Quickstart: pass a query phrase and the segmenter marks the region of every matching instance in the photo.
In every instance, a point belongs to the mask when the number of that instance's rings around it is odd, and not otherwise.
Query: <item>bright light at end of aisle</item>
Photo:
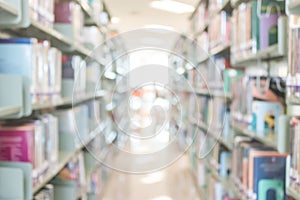
[[[152,184],[160,182],[165,178],[165,173],[162,171],[158,172],[157,172],[150,174],[147,175],[143,178],[140,180],[145,184]]]
[[[194,11],[194,7],[190,5],[183,3],[175,1],[169,0],[160,0],[162,1],[155,0],[150,3],[150,6],[153,8],[161,10],[178,14],[190,13]]]
[[[171,26],[168,26],[156,24],[149,24],[151,25],[146,25],[142,28],[156,29],[160,29],[172,31],[175,31],[175,28]]]
[[[120,22],[120,18],[116,17],[112,17],[111,19],[111,23],[114,24],[116,24]]]
[[[152,200],[173,200],[171,197],[167,196],[160,196],[158,197],[150,199]]]

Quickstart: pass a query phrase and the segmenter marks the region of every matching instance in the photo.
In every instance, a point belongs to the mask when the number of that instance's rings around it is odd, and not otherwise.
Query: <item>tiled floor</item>
[[[143,175],[124,173],[115,171],[111,172],[110,177],[104,189],[103,194],[102,200],[200,200],[200,195],[196,187],[196,184],[193,178],[190,168],[190,164],[188,156],[184,155],[172,165],[160,171],[148,174],[141,174]],[[118,159],[123,159],[119,157]]]

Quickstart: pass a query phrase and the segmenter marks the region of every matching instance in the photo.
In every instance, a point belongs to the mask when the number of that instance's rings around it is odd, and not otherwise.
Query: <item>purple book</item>
[[[262,14],[260,18],[260,25],[259,29],[260,31],[260,49],[264,49],[272,45],[277,43],[278,39],[278,18],[281,16],[277,14]]]

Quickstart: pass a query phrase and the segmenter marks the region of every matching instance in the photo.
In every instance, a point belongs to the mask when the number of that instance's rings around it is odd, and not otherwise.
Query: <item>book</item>
[[[8,74],[21,75],[23,78],[24,87],[23,85],[24,99],[23,109],[24,111],[24,115],[27,116],[31,114],[32,98],[30,95],[26,95],[26,92],[32,95],[37,91],[37,86],[34,81],[37,77],[34,76],[37,65],[36,61],[37,49],[37,40],[33,38],[12,38],[10,39],[0,39],[0,73]],[[18,59],[15,59],[17,55]]]
[[[268,151],[252,150],[249,154],[249,191],[252,192],[251,199],[256,199],[261,200],[265,199],[267,200],[276,199],[280,199],[284,200],[285,196],[285,180],[286,164],[286,160],[287,154],[281,154],[277,152],[273,151]]]
[[[11,124],[13,123],[5,124],[0,125],[0,160],[2,161],[25,162],[30,163],[33,168],[32,176],[34,185],[38,183],[39,179],[48,167],[48,163],[45,159],[44,154],[44,146],[45,132],[43,132],[43,125],[40,121],[36,120],[30,120]]]
[[[73,40],[78,42],[82,42],[81,33],[81,32],[83,25],[83,13],[80,6],[77,3],[73,2],[55,2],[54,13],[55,17],[54,24],[54,29],[58,30],[60,32]]]
[[[279,116],[283,114],[283,108],[281,104],[279,103],[273,102],[257,101],[253,101],[252,106],[252,113],[253,111],[252,118],[252,125],[251,123],[252,129],[256,131],[256,134],[262,137],[266,137],[276,141],[277,139],[278,125],[279,121]]]
[[[73,97],[75,101],[76,99],[81,97],[81,95],[85,93],[86,89],[86,62],[79,56],[71,56],[63,55],[62,58],[62,96],[65,97]]]

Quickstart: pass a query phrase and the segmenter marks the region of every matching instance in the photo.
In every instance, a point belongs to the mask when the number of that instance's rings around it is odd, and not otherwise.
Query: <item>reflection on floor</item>
[[[159,171],[153,173],[147,174],[128,174],[120,172],[114,171],[112,172],[103,192],[102,200],[200,200],[200,195],[198,192],[196,184],[193,178],[192,173],[190,169],[190,162],[188,156],[184,155],[178,160],[170,166]]]

